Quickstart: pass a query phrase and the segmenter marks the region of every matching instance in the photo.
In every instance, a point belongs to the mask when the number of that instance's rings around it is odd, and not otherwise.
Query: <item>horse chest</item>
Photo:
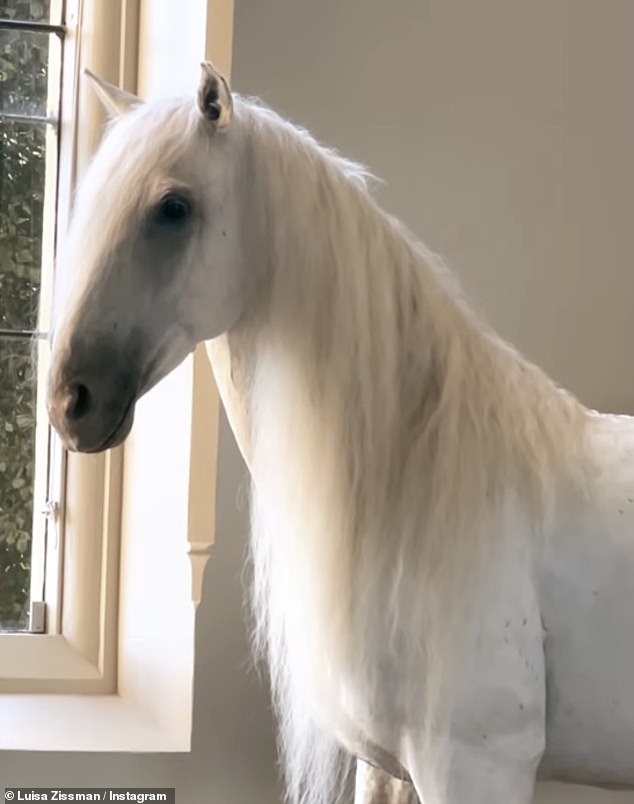
[[[518,756],[535,768],[543,750],[542,727],[544,717],[543,636],[535,586],[526,562],[526,552],[511,545],[491,571],[491,582],[472,612],[472,640],[468,645],[451,694],[455,704],[450,735],[452,761],[457,769],[470,766],[488,767],[490,756],[504,757],[510,766]],[[415,698],[404,705],[398,694],[399,687],[411,686],[410,672],[425,676],[426,666],[399,666],[398,657],[390,654],[385,634],[379,637],[373,653],[374,660],[386,670],[378,675],[379,683],[367,698],[363,688],[350,689],[349,728],[335,734],[347,749],[372,763],[388,768],[412,766],[408,752],[420,753],[421,723],[416,721],[418,709]],[[458,786],[452,793],[457,801],[465,800],[468,790],[462,790],[461,771],[452,771]],[[417,634],[410,634],[408,639],[417,640]]]

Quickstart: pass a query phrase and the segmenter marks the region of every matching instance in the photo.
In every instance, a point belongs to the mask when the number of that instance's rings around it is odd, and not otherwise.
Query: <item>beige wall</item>
[[[233,83],[240,92],[259,94],[347,154],[365,161],[388,182],[381,192],[382,200],[458,270],[472,298],[504,334],[593,406],[634,412],[634,369],[630,355],[634,337],[634,3],[623,0],[390,0],[236,0]],[[266,804],[275,800],[272,734],[266,699],[244,667],[248,655],[242,618],[239,575],[247,528],[244,500],[245,472],[223,419],[221,431],[217,545],[208,572],[205,595],[200,608],[194,750],[190,757],[0,755],[0,784],[176,784],[179,804]]]
[[[236,0],[233,80],[239,91],[259,94],[347,154],[364,161],[387,182],[380,196],[432,248],[442,253],[460,274],[471,298],[505,336],[591,405],[634,412],[634,144],[634,3],[628,0],[364,0]]]

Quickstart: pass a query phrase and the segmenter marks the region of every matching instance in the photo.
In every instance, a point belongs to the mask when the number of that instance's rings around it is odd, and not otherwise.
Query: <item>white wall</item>
[[[391,0],[236,0],[232,84],[241,92],[260,95],[349,155],[363,160],[388,182],[381,192],[382,200],[457,269],[476,303],[504,334],[591,405],[634,412],[634,371],[630,354],[634,336],[634,6],[629,0]],[[179,804],[267,804],[276,800],[272,733],[265,697],[245,668],[248,654],[242,622],[239,574],[247,527],[245,511],[235,504],[246,475],[224,421],[221,430],[217,545],[209,570],[199,620],[194,752],[188,757],[0,755],[0,784],[176,784]]]

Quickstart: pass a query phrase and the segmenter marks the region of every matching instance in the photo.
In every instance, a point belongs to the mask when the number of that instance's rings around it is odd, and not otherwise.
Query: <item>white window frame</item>
[[[50,481],[39,460],[35,489],[35,550],[43,550],[43,517],[37,517],[37,507],[42,507],[53,487],[58,493],[58,510],[48,520],[49,535],[46,562],[38,558],[35,567],[46,566],[47,610],[47,634],[3,634],[0,638],[0,693],[54,693],[71,688],[76,692],[106,693],[114,691],[116,667],[116,588],[121,507],[122,449],[98,456],[63,455],[58,439],[52,436]],[[80,63],[87,60],[116,82],[135,54],[125,52],[121,46],[123,25],[135,26],[134,4],[119,0],[100,2],[67,0],[67,32],[62,45],[63,70],[58,164],[47,155],[47,170],[58,174],[57,204],[52,203],[51,192],[46,200],[43,250],[45,265],[52,265],[55,240],[61,238],[68,224],[75,178],[85,164],[87,151],[93,147],[104,118],[88,107],[85,93],[77,93]],[[44,395],[48,365],[48,344],[41,344],[39,350],[36,442],[39,456],[45,451],[48,432]],[[52,294],[51,271],[44,271],[41,308],[49,311]],[[79,31],[90,26],[101,31],[99,40],[87,51]],[[32,585],[42,586],[41,576],[32,578]]]
[[[50,562],[47,569],[63,586],[62,606],[49,611],[48,634],[0,634],[0,750],[182,751],[190,748],[194,659],[195,607],[201,596],[203,572],[213,546],[219,401],[203,346],[139,404],[134,432],[124,447],[99,455],[65,455],[64,487],[57,528],[57,564]],[[71,207],[72,189],[99,140],[104,120],[100,104],[79,73],[85,67],[143,97],[189,88],[198,75],[200,60],[211,55],[228,74],[234,0],[189,0],[187,20],[180,32],[173,27],[176,8],[171,0],[67,0],[67,34],[65,38],[57,233],[63,237]],[[169,87],[175,66],[186,60],[187,86]],[[156,441],[166,419],[180,422],[174,433]],[[166,510],[157,507],[156,500],[165,501]]]

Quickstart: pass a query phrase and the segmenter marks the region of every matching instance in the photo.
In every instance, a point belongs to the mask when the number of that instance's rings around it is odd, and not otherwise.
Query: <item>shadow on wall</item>
[[[216,544],[206,570],[204,589],[197,626],[196,672],[197,686],[205,689],[205,694],[197,697],[195,706],[193,744],[195,757],[213,757],[213,767],[224,769],[213,782],[212,789],[223,779],[223,795],[217,794],[222,802],[255,800],[262,804],[281,801],[277,780],[274,724],[269,702],[267,677],[254,667],[247,636],[246,590],[243,575],[247,552],[249,523],[248,504],[249,481],[247,470],[235,445],[223,411],[220,422],[219,471],[217,497]]]

